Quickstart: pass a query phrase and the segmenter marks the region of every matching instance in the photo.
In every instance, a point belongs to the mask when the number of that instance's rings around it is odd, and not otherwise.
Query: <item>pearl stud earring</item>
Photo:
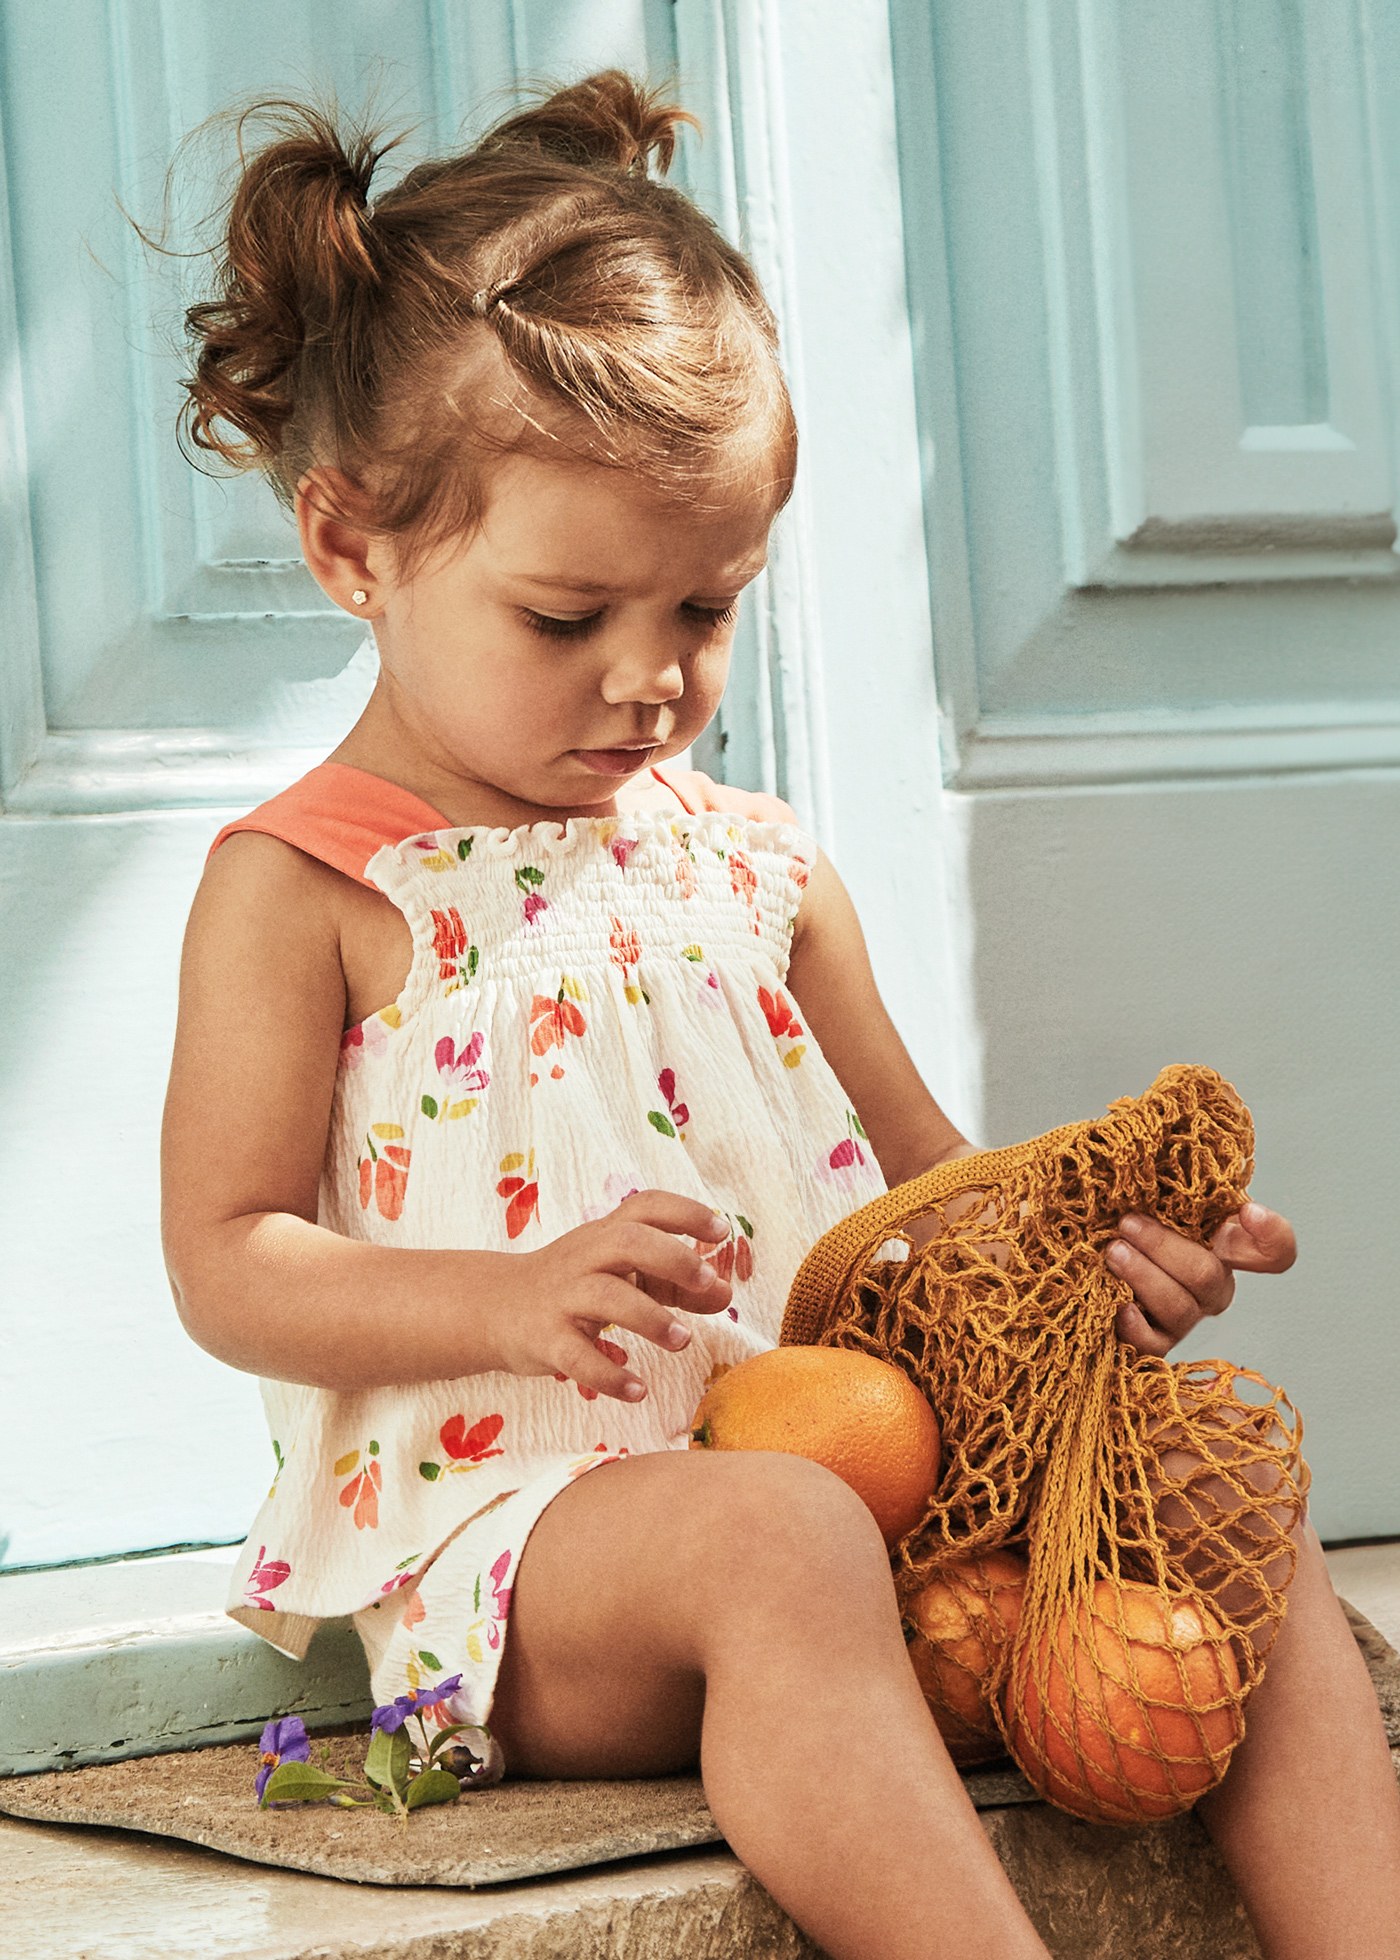
[[[356,589],[352,594],[353,602],[357,605],[363,605],[367,603],[369,595],[364,589]]]

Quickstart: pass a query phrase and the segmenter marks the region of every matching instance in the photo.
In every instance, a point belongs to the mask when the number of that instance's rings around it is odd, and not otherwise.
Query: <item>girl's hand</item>
[[[1225,1312],[1234,1294],[1233,1269],[1267,1272],[1285,1272],[1296,1259],[1296,1239],[1289,1220],[1251,1201],[1222,1224],[1206,1248],[1152,1218],[1128,1213],[1119,1221],[1120,1238],[1110,1243],[1105,1255],[1111,1269],[1132,1286],[1134,1299],[1120,1308],[1116,1324],[1119,1337],[1141,1351],[1163,1357],[1206,1316]]]
[[[538,1251],[511,1256],[511,1297],[499,1304],[503,1366],[519,1375],[553,1374],[559,1379],[572,1378],[590,1399],[599,1392],[630,1403],[645,1396],[645,1385],[619,1363],[625,1351],[602,1337],[602,1329],[615,1324],[674,1352],[687,1346],[691,1335],[683,1317],[688,1312],[718,1313],[730,1302],[731,1287],[695,1248],[713,1249],[720,1222],[704,1204],[672,1192],[650,1190],[632,1193],[610,1215],[574,1228]],[[628,1383],[635,1383],[641,1394],[626,1394]]]

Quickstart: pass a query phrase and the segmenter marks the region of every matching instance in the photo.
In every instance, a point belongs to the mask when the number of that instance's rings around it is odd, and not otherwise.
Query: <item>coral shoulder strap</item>
[[[250,831],[273,835],[368,886],[365,868],[380,848],[417,834],[451,828],[441,814],[408,790],[354,766],[326,761],[249,813],[222,828],[210,847],[209,857],[233,834]]]

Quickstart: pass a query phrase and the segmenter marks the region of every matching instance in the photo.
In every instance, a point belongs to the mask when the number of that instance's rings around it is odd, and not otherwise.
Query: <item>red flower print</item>
[[[475,974],[479,963],[479,948],[470,943],[466,927],[457,908],[452,907],[445,910],[431,909],[431,916],[434,923],[434,949],[439,962],[439,978],[451,992],[468,983]]]
[[[504,1454],[502,1450],[491,1447],[503,1429],[504,1417],[498,1413],[479,1419],[469,1429],[462,1415],[451,1416],[440,1428],[440,1440],[448,1455],[455,1460],[469,1459],[478,1463],[489,1457]]]
[[[567,1035],[581,1036],[587,1025],[582,1013],[572,1001],[564,999],[566,986],[562,985],[557,998],[536,995],[531,1003],[530,1016],[532,1025],[531,1048],[533,1053],[542,1057],[551,1046],[563,1048]]]
[[[508,1235],[513,1240],[523,1232],[538,1210],[538,1185],[534,1178],[534,1152],[530,1151],[528,1160],[519,1153],[510,1153],[500,1161],[499,1169],[506,1174],[496,1186],[497,1196],[507,1200],[506,1224]],[[526,1173],[524,1177],[509,1174],[517,1171],[523,1166]]]
[[[795,1037],[802,1034],[803,1030],[794,1017],[790,1003],[786,999],[780,989],[773,993],[760,986],[758,990],[758,997],[772,1034],[776,1038],[788,1035]]]
[[[426,1481],[433,1482],[446,1473],[470,1471],[491,1458],[503,1455],[503,1449],[490,1447],[502,1431],[504,1419],[500,1414],[493,1414],[478,1420],[468,1428],[465,1416],[456,1413],[445,1421],[439,1431],[440,1444],[450,1460],[446,1465],[433,1461],[419,1463],[419,1474]]]
[[[753,1226],[743,1215],[735,1214],[733,1220],[739,1228],[720,1244],[707,1250],[697,1241],[696,1248],[721,1278],[745,1281],[751,1277],[754,1269],[754,1258],[752,1246]]]
[[[430,912],[434,923],[434,948],[440,963],[440,979],[449,980],[456,976],[457,967],[468,946],[468,935],[459,911],[455,906],[445,911],[434,909]]]
[[[757,886],[755,874],[742,852],[732,849],[727,853],[731,887],[736,897],[749,907],[754,905]]]
[[[360,1453],[357,1449],[338,1459],[332,1468],[335,1477],[348,1476],[349,1481],[340,1492],[339,1500],[342,1507],[352,1508],[356,1529],[376,1528],[378,1524],[378,1495],[382,1485],[382,1469],[378,1460],[379,1446],[376,1440],[371,1439],[367,1446],[363,1468]]]
[[[692,855],[687,851],[678,849],[675,866],[675,878],[681,892],[682,899],[687,901],[693,898],[696,888],[696,878]]]
[[[393,1124],[374,1124],[366,1135],[365,1148],[358,1161],[359,1197],[362,1209],[369,1209],[372,1200],[382,1216],[391,1222],[399,1220],[404,1206],[411,1151],[403,1142],[404,1132],[401,1126]]]
[[[273,1602],[263,1596],[284,1583],[290,1575],[291,1567],[285,1560],[265,1560],[266,1546],[260,1546],[254,1565],[245,1586],[245,1601],[248,1605],[270,1611],[275,1610]]]
[[[612,930],[610,936],[610,959],[624,970],[637,964],[640,958],[640,944],[636,931],[625,928],[620,920],[614,915],[611,920]]]

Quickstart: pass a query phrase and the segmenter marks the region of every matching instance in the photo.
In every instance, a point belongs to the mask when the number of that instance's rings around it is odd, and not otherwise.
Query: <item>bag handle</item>
[[[845,1299],[858,1272],[870,1262],[879,1245],[907,1220],[925,1213],[959,1191],[997,1186],[1034,1155],[1089,1126],[1080,1123],[1061,1126],[1023,1143],[947,1160],[881,1194],[838,1221],[809,1250],[792,1281],[780,1331],[780,1345],[815,1345]]]

